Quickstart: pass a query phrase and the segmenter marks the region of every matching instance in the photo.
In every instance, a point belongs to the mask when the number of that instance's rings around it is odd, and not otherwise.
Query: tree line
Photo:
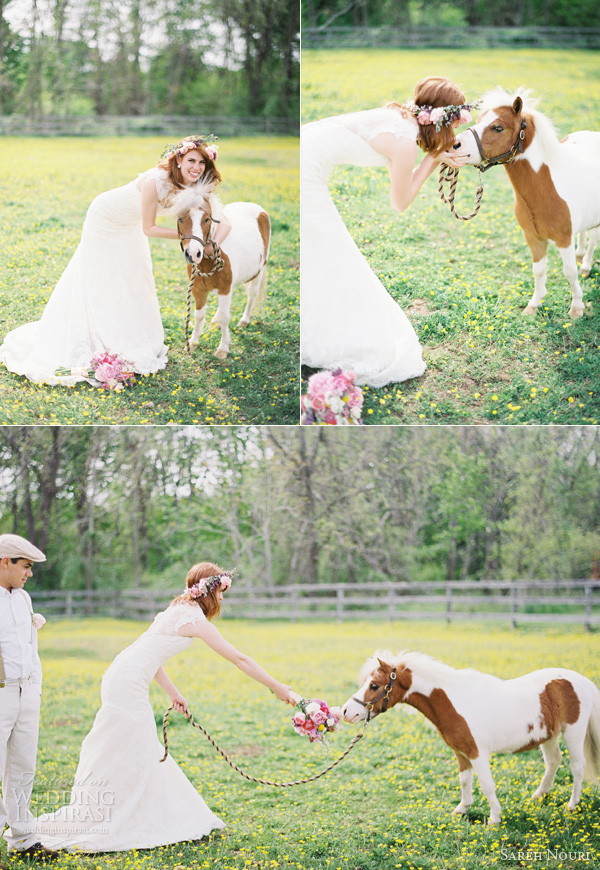
[[[297,0],[166,0],[35,0],[0,0],[0,113],[74,115],[189,115],[299,117],[299,8]]]
[[[484,26],[499,27],[522,26],[571,27],[598,28],[598,8],[596,0],[578,0],[577,4],[564,0],[460,0],[306,0],[303,4],[303,23],[305,27],[342,26],[354,27],[367,26],[400,27],[417,26]]]
[[[467,427],[348,430],[241,427],[206,431],[201,428],[12,427],[0,433],[0,531],[24,534],[48,554],[48,563],[37,568],[45,588],[174,588],[193,562],[208,559],[239,572],[239,583],[269,587],[291,583],[476,580],[513,579],[577,579],[597,574],[600,551],[600,434],[596,428],[576,427],[534,429]]]

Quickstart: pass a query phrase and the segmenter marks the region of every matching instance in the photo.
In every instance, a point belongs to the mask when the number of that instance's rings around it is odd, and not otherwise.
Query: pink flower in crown
[[[431,111],[430,115],[431,123],[435,124],[444,117],[444,112],[443,108],[436,108]]]
[[[212,145],[205,148],[206,153],[211,160],[215,161],[218,156],[218,149],[216,145]]]
[[[424,109],[418,113],[417,118],[418,123],[422,125],[428,125],[432,123],[429,111]]]
[[[317,396],[322,396],[331,391],[333,380],[333,374],[329,371],[325,370],[314,374],[309,379],[307,387],[307,394],[310,399],[313,399]]]
[[[472,119],[472,117],[471,112],[467,109],[462,109],[460,113],[460,117],[459,119],[461,123],[470,123]]]

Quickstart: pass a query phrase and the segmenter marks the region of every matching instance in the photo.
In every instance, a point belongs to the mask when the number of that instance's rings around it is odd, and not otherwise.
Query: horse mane
[[[378,659],[397,668],[401,666],[409,668],[413,673],[429,682],[438,683],[442,680],[446,685],[450,681],[460,679],[469,672],[473,674],[480,673],[472,669],[456,669],[432,657],[422,653],[406,650],[396,654],[386,650],[377,650],[364,664],[359,675],[359,685],[363,684],[371,673],[375,671],[379,665]]]
[[[174,194],[170,210],[181,217],[192,209],[206,209],[207,205],[211,202],[215,185],[213,181],[207,181],[200,179],[194,184],[178,191]]]
[[[516,97],[520,97],[523,102],[523,115],[532,117],[535,126],[536,140],[539,144],[544,155],[558,154],[559,138],[554,123],[546,116],[537,110],[539,99],[531,89],[520,87],[511,93],[500,87],[496,87],[483,95],[480,106],[479,113],[480,118],[488,111],[505,106],[512,106]]]

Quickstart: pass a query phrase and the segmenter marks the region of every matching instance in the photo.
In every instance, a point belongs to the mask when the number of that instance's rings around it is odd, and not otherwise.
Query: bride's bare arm
[[[208,646],[224,658],[232,663],[248,676],[270,689],[278,699],[294,706],[296,702],[289,687],[281,683],[269,675],[261,666],[248,656],[237,650],[234,646],[224,639],[216,627],[207,621],[205,622],[184,625],[180,630],[181,636],[197,637],[204,641]]]
[[[165,669],[161,666],[153,678],[157,683],[167,694],[171,700],[175,710],[182,713],[188,713],[188,704],[186,700],[177,689],[166,673]]]
[[[404,136],[397,140],[393,133],[381,133],[371,140],[370,144],[377,151],[387,157],[389,161],[390,187],[390,202],[393,209],[400,212],[405,211],[415,198],[423,183],[442,162],[453,166],[457,165],[452,159],[449,153],[445,152],[436,156],[427,153],[419,164],[415,166],[418,150],[417,144]]]
[[[146,178],[141,185],[141,204],[143,232],[146,236],[173,239],[178,240],[179,236],[177,230],[172,228],[157,226],[156,221],[158,202],[158,197],[155,180],[151,178]]]

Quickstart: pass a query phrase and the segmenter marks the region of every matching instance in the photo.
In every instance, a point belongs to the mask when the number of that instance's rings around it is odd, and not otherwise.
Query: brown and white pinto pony
[[[183,190],[176,195],[174,209],[179,216],[178,225],[190,279],[194,265],[199,273],[210,273],[215,263],[205,253],[206,244],[213,236],[220,217],[224,215],[231,225],[231,231],[220,246],[224,267],[207,278],[196,274],[192,288],[195,305],[194,326],[190,342],[192,350],[196,349],[204,326],[208,296],[214,290],[218,295],[218,306],[212,321],[221,327],[221,339],[215,356],[223,360],[228,356],[230,341],[229,323],[233,289],[242,284],[247,284],[247,303],[237,327],[245,327],[249,324],[254,307],[264,298],[267,281],[267,268],[271,231],[269,215],[261,206],[250,202],[233,202],[224,206],[209,189],[203,196],[202,189],[197,183],[192,189]]]
[[[556,244],[562,259],[564,273],[572,290],[572,303],[569,313],[571,317],[581,317],[584,311],[583,297],[578,278],[574,237],[589,230],[589,241],[584,249],[581,235],[577,253],[582,260],[582,276],[589,276],[595,246],[600,236],[600,133],[587,131],[572,133],[560,142],[550,120],[535,109],[536,102],[528,90],[520,89],[510,96],[499,87],[484,96],[477,123],[457,137],[452,150],[459,156],[467,156],[466,164],[479,165],[485,170],[491,165],[504,165],[515,193],[515,214],[531,250],[533,260],[534,292],[523,314],[535,314],[546,294],[547,248],[549,239]]]
[[[342,712],[346,721],[358,723],[400,703],[409,705],[422,713],[436,728],[458,759],[461,800],[452,814],[464,814],[473,801],[472,791],[473,771],[477,774],[482,790],[490,805],[490,823],[499,823],[501,811],[490,769],[490,755],[496,752],[515,753],[540,746],[545,762],[545,773],[533,797],[539,800],[551,789],[561,758],[558,739],[561,734],[568,750],[573,778],[573,791],[568,805],[571,810],[578,806],[584,776],[597,783],[600,772],[600,691],[589,679],[571,670],[550,668],[536,671],[515,679],[505,680],[470,669],[457,670],[421,653],[405,652],[398,655],[380,651],[366,661],[359,678],[361,686],[358,692],[344,704]]]

